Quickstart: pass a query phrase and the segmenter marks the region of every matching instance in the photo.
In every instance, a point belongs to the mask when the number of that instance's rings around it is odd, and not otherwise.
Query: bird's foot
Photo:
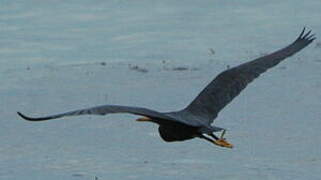
[[[233,145],[231,143],[227,142],[225,138],[224,137],[224,136],[226,132],[226,130],[223,130],[223,131],[219,139],[212,140],[214,141],[212,142],[216,145],[223,147],[229,148],[233,148]]]
[[[213,143],[216,145],[223,147],[229,148],[233,148],[233,145],[231,143],[227,142],[225,138],[221,138],[217,140],[213,140]]]

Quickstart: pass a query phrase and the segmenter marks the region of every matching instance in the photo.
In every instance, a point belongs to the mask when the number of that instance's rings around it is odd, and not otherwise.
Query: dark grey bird
[[[140,107],[123,106],[115,105],[105,105],[67,112],[60,114],[42,117],[34,118],[26,116],[19,112],[17,113],[26,120],[33,121],[42,121],[60,118],[66,116],[91,115],[104,115],[114,113],[128,113],[140,116],[143,116],[136,121],[146,121],[155,123],[159,125],[158,131],[162,139],[167,142],[180,141],[191,139],[196,137],[204,139],[216,145],[229,148],[234,146],[224,139],[225,129],[217,126],[211,125],[219,112],[237,96],[247,85],[264,72],[280,63],[283,60],[293,55],[310,44],[315,38],[313,33],[311,36],[311,31],[305,32],[305,28],[304,28],[298,38],[292,43],[286,47],[277,51],[227,70],[221,73],[203,89],[197,97],[185,108],[179,111],[165,112],[164,113],[149,109]],[[218,132],[222,131],[220,138],[213,133]]]

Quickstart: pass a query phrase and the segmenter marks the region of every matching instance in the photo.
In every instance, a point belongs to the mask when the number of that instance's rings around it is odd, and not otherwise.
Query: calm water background
[[[96,176],[100,179],[245,179],[320,179],[321,155],[320,111],[321,85],[321,0],[251,1],[247,0],[219,1],[143,1],[112,0],[108,1],[88,0],[36,0],[22,1],[0,0],[0,116],[0,179],[10,180],[17,179],[31,180],[40,179],[92,179]],[[292,42],[305,25],[320,38],[301,52],[262,76],[221,112],[214,124],[228,129],[227,137],[236,147],[232,150],[219,148],[199,139],[178,143],[164,143],[158,136],[156,125],[134,122],[135,117],[131,115],[114,115],[103,117],[90,116],[69,118],[48,122],[34,123],[23,121],[15,114],[18,110],[30,115],[39,116],[102,104],[117,104],[143,106],[163,111],[177,110],[188,104],[207,83],[228,66],[233,66],[283,47]],[[210,47],[216,52],[211,54]]]

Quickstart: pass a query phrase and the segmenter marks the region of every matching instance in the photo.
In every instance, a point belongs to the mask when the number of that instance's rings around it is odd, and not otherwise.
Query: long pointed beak
[[[136,119],[136,121],[143,122],[151,122],[151,118],[145,117],[140,118]]]

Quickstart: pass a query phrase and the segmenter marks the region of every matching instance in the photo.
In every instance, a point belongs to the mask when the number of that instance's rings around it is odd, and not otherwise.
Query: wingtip
[[[29,120],[29,118],[20,112],[18,110],[17,114],[22,118],[26,120]]]
[[[29,117],[25,115],[20,112],[17,112],[18,115],[22,118],[29,121],[37,121],[37,119]]]
[[[309,30],[302,38],[304,39],[309,36],[312,31],[313,30]]]
[[[298,38],[298,39],[302,38],[303,35],[306,29],[305,25],[303,28],[303,29],[300,34]]]
[[[308,40],[312,42],[313,41],[316,39],[315,34],[313,34],[308,37],[307,38]]]
[[[309,30],[306,34],[305,30],[306,32],[306,27],[304,27],[297,39],[296,41],[302,40],[306,40],[310,42],[314,41],[316,39],[315,34],[311,34],[312,30]]]

